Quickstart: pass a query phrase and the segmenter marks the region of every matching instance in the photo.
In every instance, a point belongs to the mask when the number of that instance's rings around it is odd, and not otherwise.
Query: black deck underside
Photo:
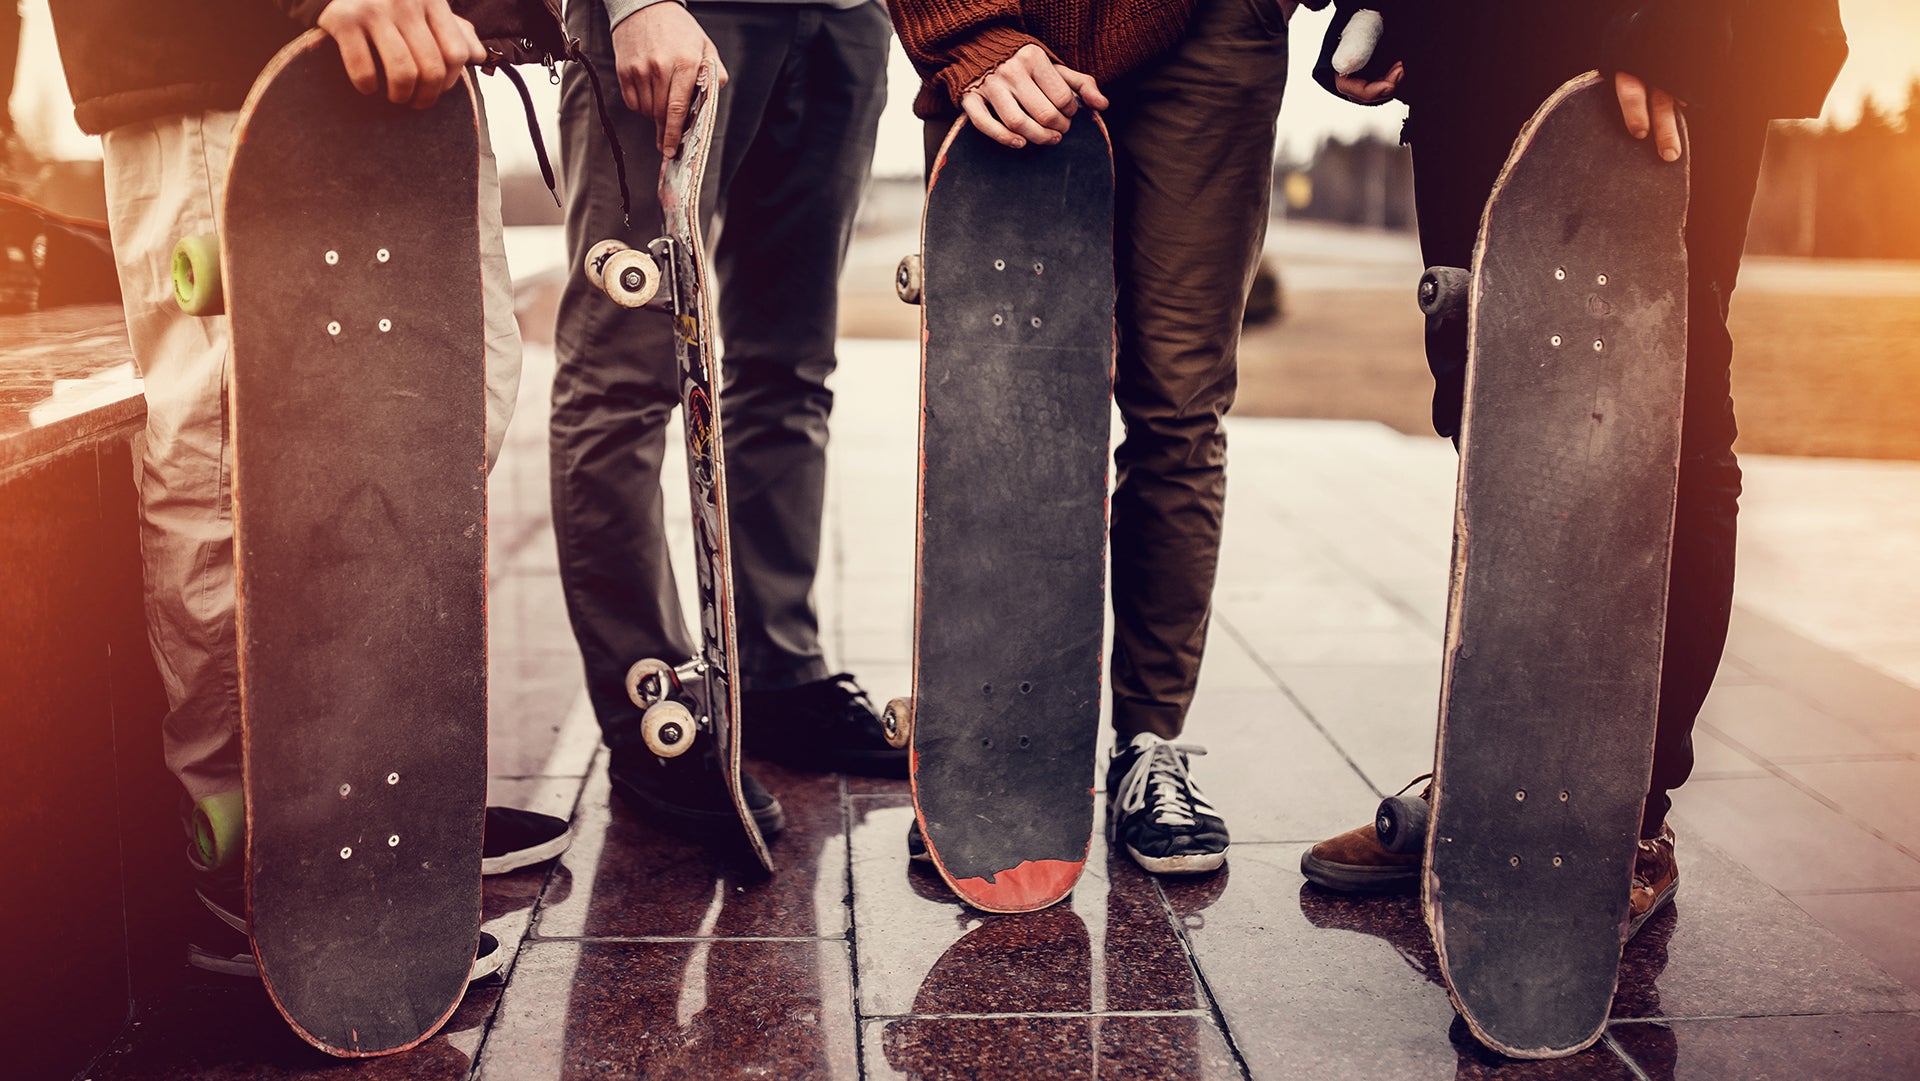
[[[477,222],[477,133],[471,96],[463,82],[425,113],[354,93],[329,42],[307,49],[258,96],[237,137],[224,223],[225,273],[233,330],[232,391],[253,932],[272,996],[306,1038],[347,1054],[403,1047],[435,1028],[462,996],[478,933],[481,824],[486,782],[484,346]]]

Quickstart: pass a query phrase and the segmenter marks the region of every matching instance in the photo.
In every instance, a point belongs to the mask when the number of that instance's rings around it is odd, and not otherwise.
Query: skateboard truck
[[[678,291],[674,278],[673,241],[671,237],[661,237],[649,242],[644,252],[616,239],[604,240],[593,246],[586,257],[584,268],[590,283],[623,307],[635,308],[647,307],[665,311],[673,311]],[[660,288],[663,278],[668,286],[664,291]]]
[[[712,728],[712,720],[705,716],[696,719],[692,710],[674,695],[685,693],[686,680],[704,678],[710,666],[703,658],[695,658],[676,668],[659,659],[647,658],[634,663],[627,672],[625,684],[629,699],[642,711],[642,738],[649,750],[661,758],[675,758],[689,749],[698,730]]]

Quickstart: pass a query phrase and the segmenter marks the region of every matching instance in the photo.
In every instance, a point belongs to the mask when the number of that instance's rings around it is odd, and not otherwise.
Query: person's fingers
[[[1682,148],[1675,98],[1665,91],[1656,88],[1652,90],[1650,112],[1652,129],[1658,151],[1663,160],[1673,162],[1681,158]]]
[[[1026,140],[1004,126],[993,116],[981,94],[977,91],[970,91],[962,98],[962,108],[976,129],[988,137],[1004,145],[1014,148],[1026,146]]]
[[[729,75],[725,66],[716,53],[710,49],[703,55],[707,58],[711,59],[715,73],[715,84],[712,89],[717,91],[725,87],[729,80]]]
[[[1059,134],[1039,124],[1026,114],[1004,79],[990,79],[980,92],[1003,125],[1027,141],[1048,144],[1059,140]]]
[[[1645,139],[1652,127],[1648,111],[1648,98],[1646,86],[1639,78],[1624,72],[1615,74],[1616,95],[1627,131],[1636,139]]]
[[[1095,79],[1089,75],[1062,65],[1053,65],[1056,71],[1078,97],[1082,101],[1098,110],[1105,110],[1111,102],[1099,88]]]
[[[1398,86],[1404,74],[1403,64],[1397,63],[1379,80],[1369,82],[1356,75],[1335,76],[1335,88],[1342,96],[1361,104],[1375,104],[1389,100],[1397,94]]]
[[[442,82],[442,90],[452,89],[466,65],[484,63],[486,55],[470,23],[447,10],[435,7],[429,9],[427,19],[429,28],[445,63],[446,72]]]
[[[446,85],[447,64],[435,35],[424,15],[417,14],[412,18],[398,23],[399,32],[413,60],[415,68],[414,94],[400,101],[410,100],[415,108],[428,108],[435,102]]]
[[[384,74],[388,100],[396,104],[406,103],[412,99],[417,72],[411,53],[397,28],[390,23],[381,23],[368,27],[368,35]]]
[[[1074,91],[1052,63],[1043,63],[1032,72],[1037,89],[1065,116],[1069,118],[1077,114],[1079,100]]]
[[[1035,82],[1028,80],[1015,80],[1009,88],[1020,110],[1042,127],[1056,133],[1063,133],[1070,127],[1070,120],[1042,90]]]
[[[379,88],[379,76],[372,52],[364,32],[356,27],[344,31],[335,38],[347,74],[355,89],[363,94],[374,94]]]
[[[670,72],[663,117],[657,120],[660,143],[659,149],[663,157],[671,159],[676,156],[688,116],[691,100],[695,92],[698,69],[698,64],[682,64]]]
[[[641,112],[637,77],[635,72],[629,69],[622,68],[617,71],[618,84],[621,98],[623,102],[630,111]]]

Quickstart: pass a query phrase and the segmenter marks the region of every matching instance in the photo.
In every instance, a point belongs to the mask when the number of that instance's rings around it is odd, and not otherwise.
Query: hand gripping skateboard
[[[740,696],[732,661],[737,656],[718,371],[714,361],[711,291],[700,225],[701,188],[713,137],[717,93],[714,61],[703,60],[678,155],[664,162],[658,187],[665,234],[640,250],[618,240],[604,240],[590,249],[584,269],[591,281],[624,307],[653,307],[672,314],[682,399],[695,549],[694,563],[701,607],[700,655],[688,659],[640,658],[629,670],[626,681],[629,697],[643,712],[642,735],[650,751],[665,758],[685,753],[700,735],[713,740],[746,841],[763,868],[773,869],[772,857],[747,805],[741,782]]]
[[[219,238],[185,238],[176,251],[176,291],[186,309],[230,312],[237,614],[250,926],[261,977],[276,1006],[304,1039],[335,1056],[364,1056],[406,1049],[433,1034],[463,996],[479,936],[481,839],[487,772],[485,356],[478,226],[478,135],[471,86],[464,80],[424,112],[356,93],[329,38],[314,30],[283,49],[258,78],[236,127]]]
[[[1084,867],[1093,823],[1092,781],[1100,704],[1111,389],[1114,354],[1113,166],[1106,130],[1092,110],[1083,110],[1059,145],[1011,150],[957,121],[930,170],[920,255],[901,263],[900,295],[923,305],[913,696],[890,703],[886,716],[890,742],[909,746],[917,818],[935,867],[962,901],[985,911],[1012,912],[1038,909],[1066,897]]]
[[[1642,810],[1650,779],[1676,485],[1686,337],[1686,166],[1660,161],[1652,144],[1626,134],[1610,82],[1590,73],[1555,92],[1523,129],[1485,209],[1471,270],[1432,268],[1422,280],[1421,303],[1430,320],[1467,318],[1470,344],[1444,675],[1430,824],[1423,800],[1402,797],[1383,804],[1378,825],[1390,848],[1426,844],[1423,906],[1453,1000],[1480,1041],[1514,1058],[1571,1055],[1599,1038],[1615,988]]]

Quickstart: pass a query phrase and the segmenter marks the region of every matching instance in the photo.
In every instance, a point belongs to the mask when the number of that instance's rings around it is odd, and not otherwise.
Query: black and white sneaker
[[[1111,843],[1122,845],[1139,865],[1152,873],[1191,874],[1213,871],[1223,864],[1229,843],[1228,827],[1192,781],[1187,755],[1205,755],[1205,747],[1173,743],[1144,732],[1116,749],[1109,763],[1106,784],[1108,804],[1108,836]]]
[[[516,808],[488,806],[485,811],[481,873],[485,875],[499,875],[553,859],[566,851],[571,841],[570,825],[565,819]]]

